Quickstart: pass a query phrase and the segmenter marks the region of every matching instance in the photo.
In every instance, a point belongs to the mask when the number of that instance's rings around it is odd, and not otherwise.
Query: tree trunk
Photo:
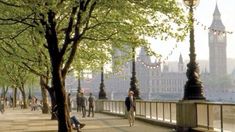
[[[22,94],[23,104],[23,108],[26,109],[28,108],[26,97],[26,94],[24,88],[22,90]]]
[[[1,97],[3,97],[4,101],[5,106],[7,104],[6,99],[6,95],[8,91],[8,87],[4,86],[3,86],[2,90]]]
[[[3,86],[2,92],[2,96],[3,96],[5,102],[7,91],[8,93],[8,87],[7,86]]]
[[[52,111],[55,106],[56,104],[55,92],[53,87],[51,88],[49,88],[47,89],[51,99],[51,109]],[[55,114],[51,113],[51,120],[56,120],[57,118]]]
[[[42,84],[45,83],[43,80],[43,79],[42,75],[40,78],[40,82],[42,97],[42,113],[44,114],[48,114],[49,112],[48,98],[46,97],[48,96],[45,85],[48,85],[46,84]],[[47,82],[49,81],[45,81]]]
[[[40,83],[41,87],[47,90],[50,96],[51,102],[51,110],[50,108],[51,112],[51,120],[56,120],[57,118],[58,117],[54,114],[53,113],[53,108],[55,107],[56,103],[55,92],[54,87],[50,87],[48,86],[48,82],[49,82],[47,78],[41,77],[40,78]],[[49,110],[49,105],[48,108]]]
[[[54,89],[55,87],[55,92],[56,102],[58,109],[58,125],[58,131],[61,132],[71,132],[72,130],[70,122],[69,111],[68,111],[66,95],[64,84],[64,80],[61,75],[61,73],[60,66],[56,67],[52,67],[54,68],[52,72],[54,73],[52,74],[53,78],[52,82]]]
[[[16,99],[17,95],[17,89],[18,88],[14,87],[13,98],[13,103],[12,101],[13,105],[12,104],[13,108],[15,108],[17,103],[17,97]]]
[[[7,103],[6,100],[7,102],[6,98],[7,100],[6,94],[8,90],[8,87],[4,86],[3,85],[2,92],[0,95],[4,100],[4,105],[7,106]]]
[[[21,87],[22,88],[19,88],[22,95],[23,107],[25,109],[29,108],[28,107],[27,103],[25,90],[24,85],[23,83]],[[21,103],[20,105],[22,105]]]
[[[63,54],[64,53],[60,54],[59,44],[57,36],[55,16],[56,16],[55,12],[54,12],[51,10],[49,10],[47,14],[48,24],[47,22],[46,24],[44,19],[41,20],[41,24],[44,25],[45,25],[46,29],[45,34],[45,36],[48,46],[47,50],[48,49],[50,57],[52,73],[52,86],[54,90],[56,103],[57,107],[58,127],[58,131],[61,132],[71,132],[72,130],[70,122],[69,112],[68,110],[66,98],[66,94],[64,84],[64,78],[62,75],[62,62]]]

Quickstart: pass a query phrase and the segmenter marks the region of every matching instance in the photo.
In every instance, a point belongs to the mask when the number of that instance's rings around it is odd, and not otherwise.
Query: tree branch
[[[32,13],[28,15],[24,18],[0,18],[0,21],[2,21],[2,23],[0,23],[0,25],[12,25],[20,23],[26,25],[33,27],[35,27],[35,25],[25,22],[27,20],[36,20],[33,18],[29,18],[33,15],[35,14],[33,13]],[[11,23],[8,23],[9,22]]]
[[[14,47],[12,47],[12,45],[6,41],[4,40],[2,40],[6,46],[10,48],[11,50],[11,51],[2,45],[0,45],[1,47],[0,48],[5,52],[11,56],[13,56],[23,60],[27,60],[27,61],[35,63],[37,59],[34,58],[30,59],[26,57],[21,56],[17,54]]]
[[[76,53],[77,48],[78,44],[81,40],[81,36],[84,35],[85,31],[85,29],[80,35],[79,26],[82,27],[81,23],[82,19],[83,12],[87,12],[86,11],[89,5],[90,1],[91,0],[88,0],[85,4],[84,1],[80,2],[80,5],[79,10],[77,14],[77,18],[76,22],[77,21],[75,25],[75,30],[72,46],[72,48],[67,61],[65,64],[65,65],[62,71],[62,76],[65,77],[66,73],[67,73],[70,66]],[[92,11],[93,11],[96,4],[96,0],[91,4],[91,6],[88,13],[88,17],[85,22],[86,22],[85,27],[87,27],[89,22],[89,18],[91,15]]]
[[[15,39],[16,38],[25,31],[27,31],[28,28],[30,28],[30,26],[28,26],[26,27],[20,31],[15,35],[12,37],[11,38],[11,39]]]
[[[22,63],[24,66],[19,65],[20,67],[23,68],[38,76],[43,76],[44,78],[47,78],[50,79],[49,77],[43,74],[42,74],[41,73],[30,67],[28,64],[28,63],[25,62],[22,62]],[[24,66],[26,66],[24,67]]]
[[[89,11],[88,16],[86,18],[86,22],[85,27],[81,34],[82,37],[85,33],[88,27],[90,21],[91,15],[94,9],[96,4],[96,0],[95,0],[93,4],[92,2],[92,4]]]
[[[0,3],[8,6],[15,7],[20,7],[22,6],[18,5],[6,2],[7,1],[0,0]]]
[[[65,32],[65,40],[62,48],[60,53],[62,57],[64,55],[69,43],[71,42],[70,35],[73,27],[74,17],[76,13],[78,7],[73,7],[72,10],[70,17],[68,26]]]
[[[84,39],[96,41],[106,41],[111,39],[112,37],[113,36],[117,34],[117,32],[116,32],[112,34],[111,34],[105,38],[99,38],[101,39],[92,37],[87,37],[85,36],[81,38]]]

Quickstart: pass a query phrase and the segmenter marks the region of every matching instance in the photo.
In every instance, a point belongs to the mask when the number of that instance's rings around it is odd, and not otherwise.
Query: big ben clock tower
[[[227,74],[227,66],[226,47],[226,38],[225,27],[222,22],[221,19],[221,15],[218,8],[217,3],[213,14],[213,19],[212,23],[210,27],[209,34],[209,60],[210,70],[210,74],[215,77],[221,77]]]

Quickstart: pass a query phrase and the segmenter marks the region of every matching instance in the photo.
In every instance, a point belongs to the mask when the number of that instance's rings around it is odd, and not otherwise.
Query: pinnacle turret
[[[215,9],[213,15],[213,19],[212,23],[210,27],[210,29],[214,30],[218,30],[222,31],[225,30],[225,27],[222,22],[221,17],[221,16],[217,3],[216,4]]]

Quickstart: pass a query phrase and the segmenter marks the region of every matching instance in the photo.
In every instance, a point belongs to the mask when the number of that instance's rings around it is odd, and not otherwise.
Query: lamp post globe
[[[184,2],[185,6],[192,7],[196,7],[199,3],[200,0],[183,0],[183,4]]]
[[[196,63],[196,55],[195,51],[194,28],[194,24],[193,11],[193,7],[195,7],[199,4],[199,0],[183,0],[184,4],[188,7],[189,7],[189,24],[190,28],[189,41],[190,45],[189,49],[190,53],[189,55],[190,59],[189,63],[187,65],[187,70],[186,75],[188,79],[185,85],[184,90],[184,95],[183,100],[205,100],[205,98],[204,96],[202,83],[200,79],[200,77],[198,63]]]

